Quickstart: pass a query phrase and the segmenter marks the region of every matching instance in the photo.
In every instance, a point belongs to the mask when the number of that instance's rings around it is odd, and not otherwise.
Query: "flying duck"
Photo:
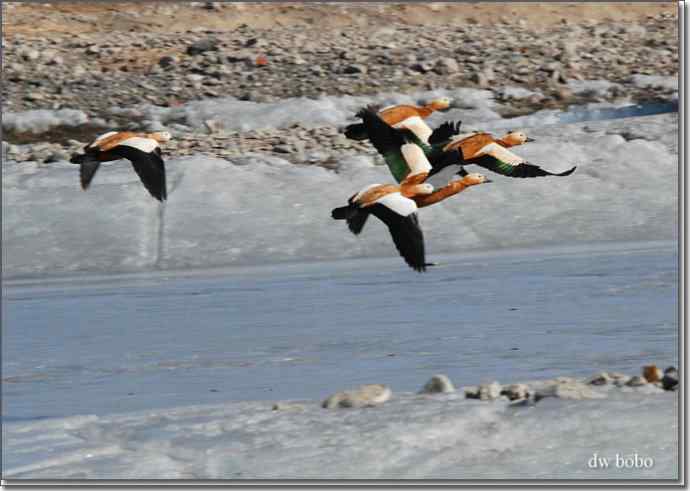
[[[496,139],[490,133],[478,133],[453,136],[443,147],[443,151],[449,155],[454,150],[458,150],[464,161],[455,161],[451,158],[446,158],[443,162],[436,160],[430,175],[434,175],[447,166],[452,166],[461,175],[465,175],[464,165],[475,164],[505,176],[517,178],[527,178],[545,176],[568,176],[576,169],[576,165],[562,173],[552,173],[536,165],[530,164],[523,158],[506,149],[534,140],[519,131],[512,131],[501,138]]]
[[[433,191],[433,187],[427,183],[421,184],[405,181],[400,186],[374,184],[366,187],[351,197],[347,205],[332,210],[332,218],[346,221],[351,232],[357,235],[361,232],[369,215],[373,214],[386,224],[400,254],[411,268],[422,273],[426,268],[423,233],[420,227],[417,215],[417,205],[414,199],[421,195],[430,195]]]
[[[100,163],[122,159],[130,160],[135,171],[150,194],[159,201],[163,201],[167,199],[165,168],[159,144],[170,140],[171,136],[169,132],[138,133],[123,131],[111,131],[99,136],[95,140],[84,147],[84,154],[74,154],[69,162],[80,165],[80,177],[82,189],[86,190],[99,167]]]
[[[431,115],[434,111],[446,111],[450,106],[450,100],[444,97],[432,100],[427,104],[421,107],[410,105],[396,105],[387,107],[377,111],[380,117],[387,123],[392,126],[400,128],[407,128],[418,134],[419,138],[426,142],[425,134],[427,139],[431,131],[423,120]],[[365,126],[361,122],[347,126],[345,130],[345,134],[347,138],[355,140],[364,140],[368,138],[368,134]]]
[[[460,123],[455,127],[447,123],[432,132],[427,139],[431,144],[421,140],[416,132],[408,128],[395,128],[382,119],[372,106],[360,110],[356,115],[362,119],[362,124],[366,131],[372,144],[383,157],[393,176],[399,183],[410,176],[417,174],[427,176],[435,168],[442,168],[454,163],[463,161],[460,149],[454,148],[443,150],[444,141],[448,139],[452,131],[456,131]]]

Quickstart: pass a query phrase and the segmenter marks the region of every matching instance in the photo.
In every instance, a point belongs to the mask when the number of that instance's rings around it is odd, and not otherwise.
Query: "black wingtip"
[[[561,173],[555,174],[553,175],[558,176],[567,176],[571,174],[576,170],[577,166],[573,166],[572,168],[568,170]]]
[[[377,116],[378,116],[378,114],[377,107],[373,105],[367,105],[359,110],[356,114],[356,116],[362,119],[363,119],[368,116],[371,117],[372,115]]]

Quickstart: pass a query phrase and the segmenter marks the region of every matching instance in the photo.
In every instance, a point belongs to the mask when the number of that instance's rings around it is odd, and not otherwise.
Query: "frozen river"
[[[159,434],[160,419],[176,418],[190,406],[221,404],[222,418],[211,407],[194,409],[194,420],[240,419],[251,428],[257,407],[268,408],[265,404],[239,401],[313,400],[313,406],[331,392],[363,383],[386,383],[397,393],[414,392],[434,373],[446,373],[459,386],[495,380],[505,383],[566,375],[587,376],[604,369],[637,374],[642,364],[677,365],[677,248],[673,242],[622,243],[435,257],[441,264],[422,276],[409,270],[396,258],[229,269],[208,274],[200,272],[177,275],[167,273],[6,282],[3,299],[3,411],[5,427],[5,466],[18,469],[16,476],[71,474],[91,468],[82,461],[85,442],[78,444],[77,466],[65,461],[55,469],[39,446],[56,444],[56,455],[64,455],[54,433],[74,440],[73,425],[103,452],[102,437],[84,430],[120,416],[136,426],[134,441],[154,431],[156,446],[173,437]],[[665,446],[673,444],[672,418],[676,410],[675,395],[665,394],[627,400],[575,402],[595,412],[650,411],[664,417],[663,431],[652,426],[632,433],[633,443],[656,441],[662,431]],[[234,462],[231,472],[225,467],[193,474],[198,477],[285,476],[297,468],[292,461],[265,474],[256,466]],[[409,413],[392,403],[403,419],[441,410],[407,401]],[[318,466],[304,470],[306,476],[330,477],[348,475],[350,467],[331,467],[330,474],[319,475]],[[506,410],[503,403],[482,403],[487,407],[470,409],[486,415]],[[548,420],[573,410],[546,404]],[[379,471],[363,469],[361,476],[391,476],[385,461]],[[101,477],[118,475],[118,469],[106,466],[91,469]],[[181,477],[179,467],[165,465],[161,475]],[[433,466],[419,475],[458,474]],[[323,445],[322,435],[306,435],[310,447]],[[372,411],[366,425],[381,417]],[[155,476],[155,466],[143,473]],[[233,446],[232,439],[217,444]],[[635,415],[627,423],[637,426]]]

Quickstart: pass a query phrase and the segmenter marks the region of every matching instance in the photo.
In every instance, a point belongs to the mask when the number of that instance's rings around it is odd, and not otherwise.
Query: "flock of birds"
[[[416,271],[423,272],[431,264],[426,262],[423,235],[417,215],[417,209],[445,200],[471,186],[491,182],[485,175],[465,171],[464,166],[474,164],[508,177],[525,178],[544,176],[568,176],[576,167],[560,173],[552,173],[528,162],[507,149],[531,141],[523,132],[512,131],[499,139],[486,132],[460,133],[460,123],[446,122],[432,130],[424,120],[434,112],[448,110],[451,102],[446,98],[440,98],[420,107],[412,105],[396,105],[381,109],[370,105],[356,113],[362,122],[345,127],[345,137],[356,140],[368,139],[382,156],[397,184],[371,184],[350,197],[346,205],[332,210],[332,217],[337,220],[345,220],[351,232],[357,235],[361,232],[371,213],[387,225],[397,249],[408,265]],[[138,133],[123,131],[112,131],[101,135],[84,147],[83,153],[73,155],[70,161],[80,165],[81,186],[84,190],[88,188],[101,162],[123,159],[130,160],[141,181],[152,196],[163,203],[167,198],[165,170],[160,144],[171,139],[169,132]],[[460,178],[445,179],[445,184],[436,189],[429,181],[434,175],[442,177],[449,171]]]

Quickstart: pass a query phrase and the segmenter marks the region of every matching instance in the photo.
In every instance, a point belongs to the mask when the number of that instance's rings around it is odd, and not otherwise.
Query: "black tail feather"
[[[365,126],[361,123],[355,123],[357,124],[352,124],[346,127],[344,132],[345,136],[349,139],[361,141],[362,140],[367,140],[368,136]]]
[[[345,206],[336,208],[332,210],[332,218],[339,220],[347,220],[348,227],[353,234],[358,235],[362,230],[368,218],[369,212],[358,207],[358,205],[352,204]]]

